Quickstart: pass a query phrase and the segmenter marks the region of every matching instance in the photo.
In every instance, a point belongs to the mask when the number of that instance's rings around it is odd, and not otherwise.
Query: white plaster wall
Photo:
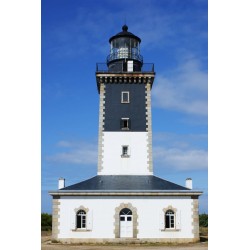
[[[114,239],[114,222],[115,208],[120,206],[123,203],[131,203],[133,207],[137,208],[138,220],[138,228],[139,232],[137,238],[193,238],[192,227],[192,199],[189,197],[178,198],[180,197],[110,197],[66,197],[61,197],[60,201],[59,232],[58,238],[107,238]],[[92,214],[92,231],[78,232],[71,230],[71,223],[72,213],[74,216],[74,209],[82,206],[89,209],[89,213]],[[170,205],[178,210],[181,216],[181,227],[180,231],[162,231],[160,225],[160,219],[163,218],[163,209],[168,207]]]
[[[148,156],[148,142],[147,140],[148,136],[148,132],[104,132],[103,141],[103,159],[102,170],[97,174],[104,175],[150,175],[153,173],[149,171]],[[124,146],[129,145],[129,158],[121,157],[123,144]]]

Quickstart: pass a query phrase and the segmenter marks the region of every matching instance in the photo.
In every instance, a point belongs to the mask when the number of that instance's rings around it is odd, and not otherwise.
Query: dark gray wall
[[[145,88],[145,84],[117,83],[119,84],[111,83],[107,83],[105,90],[105,106],[104,131],[122,131],[120,123],[121,118],[130,118],[131,123],[131,127],[129,131],[146,131],[146,107]],[[130,103],[121,103],[121,91],[129,91]]]

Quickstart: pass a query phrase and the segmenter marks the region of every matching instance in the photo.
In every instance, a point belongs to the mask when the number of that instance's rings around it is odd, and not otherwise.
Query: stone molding
[[[97,77],[97,83],[101,85],[103,83],[146,83],[144,84],[148,83],[153,84],[154,78],[154,74],[134,74],[136,73],[130,74],[122,74],[118,73],[114,74],[104,74],[100,73],[102,74],[97,74],[96,79]]]
[[[80,205],[79,207],[74,209],[75,214],[75,218],[76,218],[77,212],[81,210],[84,210],[85,211],[87,220],[88,220],[88,216],[89,208],[83,207],[85,206]],[[84,228],[77,228],[70,230],[73,232],[87,232],[92,231],[86,228],[82,229]]]
[[[137,238],[138,230],[138,218],[137,209],[134,207],[133,207],[131,203],[121,203],[120,206],[115,208],[114,223],[114,230],[115,238],[120,238],[120,211],[125,208],[127,208],[131,210],[132,211],[133,221],[133,238]]]
[[[84,210],[86,214],[88,213],[89,209],[84,207],[85,206],[80,205],[82,206],[78,206],[80,207],[74,209],[75,214],[80,210]]]
[[[177,211],[177,209],[171,206],[172,205],[167,206],[169,207],[163,208],[164,215],[168,210],[170,210],[174,211],[175,215]]]
[[[151,89],[154,81],[155,74],[154,72],[150,73],[133,72],[119,73],[121,72],[113,73],[109,73],[111,72],[105,73],[101,72],[103,73],[96,73],[96,80],[99,94],[100,92],[100,85],[103,83],[112,83],[110,84],[125,83],[129,84],[133,83],[144,84],[150,83],[151,87]]]
[[[168,210],[172,210],[174,213],[175,224],[175,228],[167,228],[160,230],[164,232],[180,231],[180,229],[176,229],[176,221],[177,223],[176,218],[177,209],[171,206],[171,205],[167,206],[169,207],[163,208],[164,215],[164,219],[165,219],[165,215]]]
[[[155,192],[146,192],[134,191],[118,192],[120,191],[114,192],[110,191],[104,192],[86,192],[78,191],[80,192],[74,191],[76,192],[70,191],[69,192],[57,191],[53,192],[52,190],[50,193],[52,195],[71,196],[118,196],[116,195],[123,196],[136,196],[134,197],[141,196],[182,196],[184,197],[193,195],[195,192],[197,196],[202,194],[203,193],[198,191],[192,192],[170,192],[164,191],[166,192],[161,192],[156,190]]]

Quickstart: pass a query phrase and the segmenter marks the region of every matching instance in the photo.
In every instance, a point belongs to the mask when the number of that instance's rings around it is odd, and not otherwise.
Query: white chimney
[[[192,179],[191,178],[187,178],[186,181],[186,188],[191,189],[192,189]]]
[[[61,189],[65,187],[65,179],[61,177],[60,179],[59,177],[58,185],[58,189]]]

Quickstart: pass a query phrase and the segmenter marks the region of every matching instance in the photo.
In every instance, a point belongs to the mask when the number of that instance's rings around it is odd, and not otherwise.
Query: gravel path
[[[41,236],[41,250],[121,250],[128,249],[133,250],[131,249],[144,250],[208,250],[208,242],[202,242],[189,244],[177,245],[170,246],[164,245],[136,245],[132,244],[130,245],[75,245],[55,243],[51,243],[51,235],[46,234]]]

